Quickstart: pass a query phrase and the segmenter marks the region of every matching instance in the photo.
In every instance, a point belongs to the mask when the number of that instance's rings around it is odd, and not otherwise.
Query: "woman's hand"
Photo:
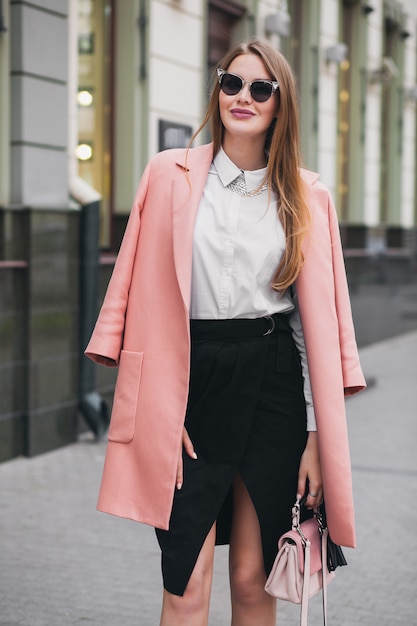
[[[190,457],[197,460],[197,456],[192,442],[185,427],[184,426],[182,440],[179,452],[177,471],[176,484],[177,489],[180,490],[183,484],[183,465],[182,452],[183,448]]]
[[[298,477],[297,498],[300,499],[306,492],[308,485],[308,493],[306,503],[306,507],[309,509],[319,506],[323,499],[322,479],[318,445],[317,431],[310,431],[308,437],[306,446],[301,458]]]

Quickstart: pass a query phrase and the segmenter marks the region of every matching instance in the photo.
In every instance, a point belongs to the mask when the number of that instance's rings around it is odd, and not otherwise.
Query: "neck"
[[[264,148],[264,138],[260,141],[244,139],[239,139],[233,138],[233,141],[225,135],[222,147],[226,154],[237,167],[243,170],[251,171],[260,169],[265,167],[267,163]]]

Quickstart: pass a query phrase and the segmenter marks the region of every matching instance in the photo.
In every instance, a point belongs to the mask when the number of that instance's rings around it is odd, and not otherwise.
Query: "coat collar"
[[[206,144],[182,152],[176,160],[176,164],[181,170],[181,175],[175,177],[172,183],[172,210],[173,244],[174,262],[179,286],[186,310],[189,310],[191,291],[191,279],[192,257],[193,237],[195,221],[199,204],[203,193],[209,169],[213,159],[213,144]]]
[[[213,143],[209,143],[189,149],[184,149],[179,155],[175,163],[183,170],[187,172],[193,171],[194,168],[206,163],[210,164],[213,159]]]
[[[303,181],[308,184],[312,185],[318,180],[320,176],[318,173],[302,168],[300,170],[300,174]]]

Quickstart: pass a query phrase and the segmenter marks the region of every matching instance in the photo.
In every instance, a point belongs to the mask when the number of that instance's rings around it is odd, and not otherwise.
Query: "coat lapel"
[[[184,159],[177,162],[178,176],[173,180],[172,187],[173,248],[175,268],[180,289],[186,310],[188,311],[190,304],[192,255],[193,237],[195,221],[199,204],[205,185],[209,168],[213,157],[213,148],[212,143],[189,150],[187,159],[184,151]]]

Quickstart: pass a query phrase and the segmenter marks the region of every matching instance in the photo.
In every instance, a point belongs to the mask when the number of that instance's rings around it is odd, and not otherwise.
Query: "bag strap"
[[[322,584],[322,590],[323,612],[323,620],[324,626],[327,626],[327,563],[327,550],[328,532],[327,528],[321,531],[321,537],[322,559],[322,575],[323,579]]]
[[[308,626],[308,614],[309,592],[310,570],[310,541],[305,538],[304,549],[304,566],[303,585],[300,618],[300,626]],[[327,528],[321,528],[319,522],[321,541],[322,575],[322,594],[323,622],[324,626],[327,626],[327,578],[326,574],[327,562],[327,544],[328,532]]]
[[[301,606],[300,617],[300,626],[307,626],[308,614],[309,592],[310,566],[310,541],[307,539],[304,548],[304,566],[303,585]]]

